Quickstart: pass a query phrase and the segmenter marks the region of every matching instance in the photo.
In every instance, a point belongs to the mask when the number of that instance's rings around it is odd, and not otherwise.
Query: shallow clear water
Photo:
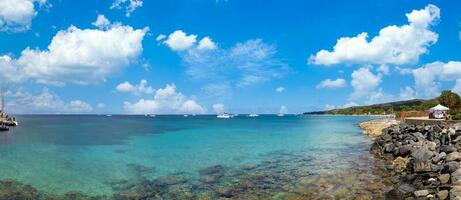
[[[313,174],[336,174],[349,167],[349,161],[357,159],[365,152],[370,142],[368,138],[362,135],[356,123],[369,119],[364,117],[340,116],[290,116],[280,117],[267,115],[256,118],[241,116],[231,119],[218,119],[214,116],[158,116],[154,117],[132,116],[19,116],[20,125],[5,133],[0,133],[0,179],[14,179],[31,185],[46,194],[61,194],[71,191],[76,191],[93,195],[112,195],[115,191],[112,183],[123,180],[132,181],[142,176],[148,179],[174,174],[193,180],[198,179],[200,170],[210,166],[219,165],[236,169],[246,166],[256,165],[289,156],[284,165],[293,165],[295,169],[303,168]],[[306,161],[290,163],[295,158],[302,158]]]

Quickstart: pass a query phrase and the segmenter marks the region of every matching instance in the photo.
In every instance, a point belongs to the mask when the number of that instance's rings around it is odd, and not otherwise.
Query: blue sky
[[[276,113],[284,106],[292,113],[416,98],[433,98],[443,89],[450,89],[461,93],[461,5],[455,1],[265,1],[214,0],[168,1],[116,0],[98,1],[2,0],[0,6],[0,35],[0,80],[7,89],[7,109],[13,113],[123,113],[140,114],[240,112]]]

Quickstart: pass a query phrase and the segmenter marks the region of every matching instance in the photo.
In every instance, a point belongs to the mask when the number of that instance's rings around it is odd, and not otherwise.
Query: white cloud
[[[105,81],[106,77],[119,73],[122,69],[135,61],[142,51],[142,41],[148,29],[134,29],[129,26],[115,25],[106,30],[86,29],[82,29],[72,26],[65,30],[59,31],[53,38],[47,50],[42,50],[26,48],[21,54],[20,58],[14,59],[7,55],[0,56],[0,69],[3,73],[0,74],[0,78],[4,80],[16,82],[30,79],[34,79],[40,83],[55,85],[63,85],[67,82],[79,84],[90,84]]]
[[[91,24],[99,28],[100,29],[105,29],[109,28],[110,24],[111,24],[110,22],[104,15],[100,14],[97,17],[96,21]]]
[[[341,106],[343,108],[347,108],[352,107],[359,106],[357,103],[353,102],[349,102]]]
[[[380,65],[377,70],[378,72],[384,75],[389,75],[390,72],[389,67],[388,65]]]
[[[352,77],[351,86],[354,88],[353,93],[350,94],[349,98],[353,100],[355,100],[366,97],[369,97],[377,94],[374,94],[377,87],[381,82],[381,75],[379,74],[376,75],[372,73],[368,67],[363,67],[353,71],[353,72],[351,76]]]
[[[197,48],[197,49],[202,50],[212,50],[217,48],[216,44],[212,41],[212,39],[208,37],[205,37],[201,40],[200,40],[199,44]]]
[[[226,108],[225,110],[225,105],[221,103],[215,103],[217,104],[213,104],[212,107],[214,112],[217,113],[221,113],[225,112]]]
[[[194,114],[198,114],[205,113],[206,109],[197,103],[195,100],[187,98],[186,96],[181,93],[176,91],[176,86],[173,84],[168,84],[165,88],[157,90],[155,94],[153,99],[141,99],[137,102],[133,103],[128,102],[124,102],[124,108],[127,113],[134,114],[176,114],[183,113]]]
[[[249,40],[243,43],[238,43],[231,48],[227,49],[218,48],[212,51],[203,51],[192,48],[185,52],[179,53],[186,68],[186,72],[191,79],[205,81],[209,84],[213,84],[225,82],[230,82],[233,86],[244,87],[268,81],[272,79],[280,78],[290,71],[289,66],[276,57],[276,48],[263,42],[261,39]]]
[[[156,38],[157,43],[158,42],[166,38],[167,37],[163,34],[159,34]]]
[[[412,70],[415,81],[415,87],[417,95],[422,97],[429,98],[436,97],[439,93],[439,86],[441,82],[454,81],[461,78],[461,62],[455,61],[451,61],[447,63],[439,62],[435,62],[427,64],[422,67]]]
[[[338,39],[336,44],[333,48],[334,51],[322,50],[313,55],[309,58],[310,62],[321,65],[348,64],[401,64],[414,63],[419,60],[419,56],[428,52],[427,47],[437,42],[438,38],[438,34],[430,30],[431,25],[435,24],[440,17],[440,9],[434,5],[427,5],[424,9],[418,10],[414,10],[410,13],[406,14],[409,23],[402,26],[391,25],[381,29],[377,36],[368,41],[368,33],[364,32],[359,34],[355,37],[345,37]]]
[[[456,79],[455,85],[452,90],[452,91],[458,93],[456,94],[461,94],[461,77],[458,79]]]
[[[400,75],[406,75],[411,74],[413,73],[411,68],[402,68],[397,66],[396,68],[398,71]]]
[[[143,1],[141,0],[115,0],[115,1],[110,7],[110,9],[120,9],[125,8],[125,13],[126,17],[130,17],[133,12],[139,7],[142,7],[143,5]]]
[[[140,80],[140,83],[136,85],[133,85],[127,81],[124,82],[117,85],[116,90],[120,92],[128,92],[136,95],[147,94],[151,94],[155,91],[154,90],[151,86],[148,86],[147,80]]]
[[[106,107],[107,106],[103,103],[98,103],[97,106],[97,108],[101,109]]]
[[[0,0],[0,31],[22,32],[30,29],[33,18],[37,15],[37,11],[35,9],[35,4],[42,6],[46,4],[46,0]]]
[[[336,106],[328,104],[326,104],[324,110],[329,110],[336,109]]]
[[[401,100],[409,100],[414,99],[416,98],[416,94],[414,90],[412,90],[414,89],[408,86],[405,87],[400,89],[400,93],[399,98]]]
[[[176,30],[176,31],[172,33],[168,36],[167,40],[164,41],[165,44],[175,51],[182,51],[188,49],[193,46],[196,42],[197,35],[188,35],[184,32],[181,30]]]
[[[55,94],[51,92],[46,88],[44,88],[41,93],[35,96],[29,93],[20,91],[13,93],[9,93],[9,100],[7,104],[7,108],[13,113],[24,113],[28,114],[43,113],[87,113],[92,111],[93,109],[89,104],[83,101],[79,100],[73,100],[67,103],[62,100]]]
[[[323,88],[328,88],[333,89],[345,87],[346,83],[345,79],[339,78],[335,80],[327,79],[326,79],[322,81],[316,86],[318,89]]]
[[[277,87],[275,90],[276,92],[281,93],[285,91],[285,88],[283,87]]]

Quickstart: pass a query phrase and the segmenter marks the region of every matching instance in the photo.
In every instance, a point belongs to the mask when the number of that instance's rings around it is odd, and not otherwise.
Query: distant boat
[[[10,128],[4,125],[3,125],[1,126],[0,127],[0,131],[8,131],[9,129]]]
[[[255,113],[252,113],[247,116],[251,117],[258,117],[259,115]]]
[[[187,117],[190,115],[185,114],[182,116]]]
[[[105,116],[110,117],[113,116],[109,114]]]
[[[154,114],[150,114],[147,116],[152,117],[156,117],[156,115]]]
[[[227,113],[225,113],[217,115],[217,118],[226,119],[232,118],[233,116],[232,115]]]
[[[278,112],[277,116],[282,117],[288,112],[288,110],[286,106],[281,106],[279,113]]]

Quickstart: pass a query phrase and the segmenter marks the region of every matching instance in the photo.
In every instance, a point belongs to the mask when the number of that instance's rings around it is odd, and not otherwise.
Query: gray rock
[[[446,157],[446,161],[448,162],[453,161],[460,161],[461,159],[461,153],[457,152],[451,152],[453,153],[449,153]]]
[[[408,145],[404,145],[400,147],[399,148],[399,153],[401,156],[405,156],[411,154],[412,150],[413,150],[412,146],[407,144]]]
[[[429,193],[429,191],[427,190],[417,190],[419,191],[415,191],[414,194],[416,197],[426,197]]]
[[[442,152],[438,154],[432,158],[432,162],[434,163],[438,163],[440,161],[445,159],[447,155],[445,152]]]
[[[425,144],[423,145],[427,146],[427,147],[430,151],[434,151],[436,150],[437,144],[435,142],[427,141],[423,143]]]
[[[432,158],[435,154],[434,152],[429,150],[427,147],[428,146],[424,146],[420,148],[418,148],[411,153],[412,157],[418,162],[426,161]]]
[[[458,169],[460,164],[458,163],[460,162],[452,161],[450,162],[448,162],[444,164],[442,172],[447,173],[451,173],[457,170]]]
[[[458,150],[454,147],[449,145],[443,145],[440,147],[440,151],[447,153],[449,153],[457,151]]]

